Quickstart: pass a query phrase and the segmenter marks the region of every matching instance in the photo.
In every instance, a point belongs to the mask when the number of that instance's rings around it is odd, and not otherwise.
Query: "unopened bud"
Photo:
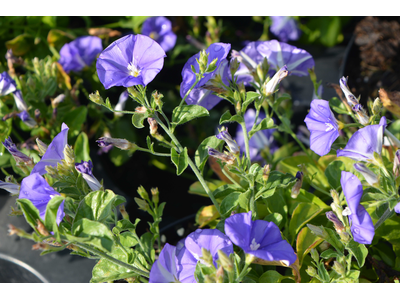
[[[340,87],[345,95],[348,104],[352,107],[358,104],[359,102],[357,98],[351,93],[349,88],[347,84],[347,79],[344,77],[343,77],[339,80],[340,86]]]
[[[159,193],[158,188],[153,188],[151,189],[152,199],[153,203],[158,204],[159,200]]]
[[[379,114],[381,111],[383,107],[383,104],[381,100],[378,97],[374,100],[372,108],[372,113],[375,115]]]
[[[204,74],[206,72],[208,60],[208,55],[209,55],[205,50],[201,50],[203,51],[200,51],[200,55],[198,60],[197,61],[199,65],[199,70],[201,74]]]
[[[129,216],[126,210],[124,205],[120,205],[119,207],[119,211],[120,211],[123,218],[124,219],[129,220]]]
[[[237,144],[232,138],[230,134],[229,134],[227,130],[222,130],[216,136],[218,139],[223,140],[225,141],[228,146],[231,153],[235,155],[239,154],[240,150],[238,145]]]
[[[342,276],[344,276],[346,273],[345,269],[342,264],[337,261],[334,261],[334,263],[332,267],[333,270],[337,273]]]
[[[223,270],[222,266],[220,266],[217,271],[216,274],[216,283],[223,283],[224,281],[224,268]]]
[[[318,263],[319,261],[319,255],[318,251],[314,248],[312,249],[311,249],[310,253],[313,260]]]
[[[42,234],[44,236],[48,236],[49,234],[49,233],[43,223],[39,220],[37,220],[37,224],[38,223],[37,229],[41,235]]]
[[[330,247],[330,245],[327,241],[323,241],[319,246],[319,248],[321,251],[322,252],[326,250]]]
[[[75,156],[74,151],[71,146],[67,144],[64,149],[63,154],[64,152],[64,159],[67,165],[71,166],[75,166]]]
[[[293,198],[297,198],[297,197],[300,192],[301,186],[302,188],[303,178],[303,172],[299,171],[296,174],[296,178],[297,180],[292,188],[291,193],[291,197]]]
[[[51,102],[53,108],[57,108],[60,103],[64,101],[65,97],[65,95],[63,94],[58,95],[55,99],[54,98]]]
[[[222,153],[213,148],[209,147],[208,150],[208,154],[222,161],[227,163],[229,165],[233,165],[236,159],[237,158],[233,155],[229,153],[229,154]]]
[[[148,201],[150,201],[150,200],[149,196],[147,192],[143,186],[140,186],[137,191],[140,196],[144,199]]]
[[[122,150],[135,150],[137,149],[137,145],[128,141],[125,139],[114,138],[106,137],[101,137],[95,142],[97,142],[99,147],[106,147],[110,145],[114,146]]]
[[[336,190],[332,189],[330,191],[331,197],[332,197],[335,204],[339,206],[340,206],[340,203],[339,196]]]
[[[317,276],[317,272],[315,268],[311,266],[308,266],[307,270],[306,268],[306,272],[309,276],[313,277],[316,277]]]
[[[136,86],[131,86],[133,87],[128,87],[127,89],[129,94],[133,97],[136,98],[140,95],[139,91],[134,87]]]
[[[240,63],[237,58],[236,56],[234,59],[230,61],[230,66],[229,64],[230,69],[230,73],[233,75],[235,74],[238,69],[240,65]]]
[[[209,250],[205,249],[206,248],[201,248],[202,254],[201,260],[209,266],[212,266],[213,264],[213,258]]]
[[[207,283],[216,283],[215,279],[212,277],[214,276],[206,275],[204,277],[204,282]]]
[[[334,225],[336,232],[340,233],[345,231],[345,227],[342,222],[341,222],[333,211],[328,211],[330,212],[326,212],[326,217],[327,217],[329,221],[331,221]]]
[[[147,108],[144,106],[140,106],[135,108],[135,112],[140,113],[145,113],[147,112]]]
[[[158,126],[158,124],[156,120],[152,118],[147,118],[148,124],[149,122],[150,130],[150,134],[153,136],[157,134]]]
[[[262,177],[264,182],[267,182],[269,177],[270,172],[270,168],[271,168],[269,164],[265,164],[267,165],[264,165]]]
[[[36,142],[38,147],[40,156],[43,156],[47,150],[48,146],[49,145],[47,145],[38,138],[36,138]]]
[[[163,105],[163,103],[162,98],[164,97],[163,94],[159,93],[156,91],[154,91],[152,95],[153,99],[157,106],[161,109]]]
[[[233,272],[234,268],[234,265],[232,261],[229,256],[227,256],[225,252],[221,250],[218,250],[218,254],[219,262],[223,268],[224,269],[228,272]]]
[[[276,92],[277,87],[281,80],[287,76],[289,72],[288,73],[287,67],[285,64],[279,71],[275,73],[275,74],[264,86],[265,95],[267,96],[271,95]]]
[[[395,154],[393,166],[393,173],[396,178],[399,176],[400,172],[400,150],[397,150]]]
[[[360,124],[361,123],[363,125],[368,125],[369,123],[369,117],[364,109],[360,104],[357,104],[353,106],[353,110],[356,114],[356,116]]]
[[[364,165],[365,164],[359,163],[355,163],[354,166],[355,169],[362,174],[367,182],[372,186],[373,186],[379,182],[377,175]]]
[[[147,202],[145,200],[135,197],[134,198],[135,201],[139,207],[139,209],[146,211],[150,210],[149,209],[149,206]]]
[[[99,105],[105,104],[104,103],[104,101],[102,97],[100,96],[99,91],[97,91],[94,93],[89,94],[89,99],[93,102]]]
[[[218,59],[219,58],[215,58],[208,66],[206,70],[206,74],[207,73],[213,72],[216,68],[216,66]]]

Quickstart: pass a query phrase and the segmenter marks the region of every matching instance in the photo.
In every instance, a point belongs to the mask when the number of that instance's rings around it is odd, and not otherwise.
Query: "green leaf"
[[[37,232],[37,220],[41,220],[40,216],[39,211],[32,203],[30,200],[26,199],[17,199],[17,202],[20,206],[26,220],[33,229]]]
[[[77,138],[76,142],[74,147],[75,159],[76,162],[87,161],[91,160],[90,155],[89,141],[87,136],[85,132],[81,132]]]
[[[62,122],[63,122],[69,126],[69,135],[72,136],[76,136],[82,132],[81,128],[83,124],[86,120],[87,114],[87,107],[85,106],[80,106],[64,115]]]
[[[285,276],[282,276],[281,274],[274,270],[269,270],[267,271],[261,275],[258,282],[261,283],[280,283],[284,278],[285,280]]]
[[[215,149],[220,150],[221,145],[223,145],[224,141],[219,139],[215,136],[211,136],[202,141],[195,153],[195,162],[197,167],[199,168],[200,172],[202,172],[206,163],[208,156],[209,158],[208,151],[208,147],[214,148]]]
[[[311,250],[312,249],[316,247],[321,243],[323,242],[323,239],[319,237],[312,233],[312,232],[308,227],[304,227],[299,233],[297,237],[296,244],[297,254],[299,261],[300,266],[301,266],[304,258]]]
[[[346,108],[346,107],[341,100],[336,97],[334,97],[330,99],[329,102],[330,107],[337,113],[340,114],[344,114],[351,115],[351,114]]]
[[[172,122],[176,125],[181,125],[196,118],[207,116],[209,116],[209,113],[207,109],[199,105],[185,105],[183,106],[177,107],[173,110],[172,117]]]
[[[74,236],[78,238],[85,238],[85,243],[96,247],[103,251],[110,252],[113,246],[113,235],[107,226],[99,222],[94,221],[84,218],[74,223],[71,229]]]
[[[248,106],[249,105],[256,99],[260,96],[260,94],[256,92],[250,91],[246,93],[246,100],[243,102],[241,111],[244,112],[245,112]]]
[[[111,214],[113,210],[114,202],[123,196],[115,195],[113,191],[109,190],[102,191],[98,190],[99,191],[94,191],[86,195],[82,201],[78,209],[74,222],[76,222],[83,218],[104,223]]]
[[[25,33],[17,36],[13,39],[5,42],[7,49],[11,49],[14,55],[17,56],[22,56],[28,52],[34,44],[34,37],[29,34]]]
[[[268,117],[267,117],[262,120],[262,121],[249,131],[249,138],[250,138],[257,132],[261,130],[269,129],[274,128],[275,128],[273,119]]]
[[[245,192],[246,193],[234,192],[232,193],[223,199],[220,206],[220,210],[221,216],[225,217],[225,218],[229,216],[232,211],[239,205],[243,208],[244,206],[246,207],[249,200],[249,197],[251,193],[250,189],[249,191]]]
[[[339,254],[343,255],[344,247],[344,246],[337,236],[336,232],[331,229],[323,227],[324,226],[315,226],[311,224],[307,224],[308,228],[316,235],[322,238],[329,243],[337,250]]]
[[[132,116],[132,123],[135,127],[139,129],[144,127],[143,123],[145,119],[149,116],[149,113],[146,111],[147,112],[143,113],[134,112]]]
[[[278,226],[280,225],[283,219],[282,215],[278,213],[273,213],[271,214],[270,214],[264,218],[265,221],[272,222],[276,224]]]
[[[194,182],[189,188],[189,193],[192,194],[201,195],[199,196],[209,197],[205,190],[204,189],[201,183],[197,181],[198,182]],[[212,182],[206,181],[206,183],[211,192],[212,191],[216,190],[218,186],[223,184],[222,180],[218,185]]]
[[[93,283],[107,282],[127,278],[137,275],[137,274],[126,268],[121,266],[102,258],[94,267],[92,271],[92,278],[90,282]],[[114,258],[126,263],[128,263],[128,258],[124,251],[119,247],[114,247],[111,253],[107,253]],[[126,249],[134,256],[132,249]]]
[[[324,210],[322,209],[316,205],[309,203],[300,203],[294,210],[289,225],[289,232],[291,236],[291,241],[293,242],[297,234],[303,226],[304,226],[321,212]]]
[[[329,183],[333,189],[337,190],[341,185],[340,181],[341,177],[341,172],[344,171],[351,171],[346,168],[346,167],[344,162],[340,161],[332,161],[325,170],[325,175],[327,178]]]
[[[329,249],[324,251],[320,254],[320,258],[321,257],[325,259],[334,258],[339,258],[340,256],[337,252],[332,249]]]
[[[346,248],[349,252],[353,254],[353,255],[356,259],[359,267],[361,268],[364,265],[365,261],[366,258],[368,254],[368,250],[365,246],[364,244],[360,244],[356,242],[353,240],[351,240],[346,246]]]
[[[318,197],[313,194],[308,192],[303,189],[301,189],[296,199],[292,199],[295,200],[297,202],[308,203],[312,203],[316,205],[325,210],[328,209],[330,209],[330,206],[326,204]],[[288,190],[287,192],[289,196],[291,192],[291,191]]]
[[[57,241],[60,241],[59,230],[56,221],[59,207],[64,200],[66,198],[62,196],[54,196],[48,203],[46,207],[45,217],[44,222],[45,227],[49,230],[54,232],[55,238],[56,236]]]
[[[236,115],[232,116],[229,111],[228,109],[221,117],[219,123],[220,124],[226,123],[228,122],[232,122],[243,123],[244,121],[243,117],[239,116],[241,115]]]
[[[188,164],[188,158],[187,149],[186,146],[182,152],[178,154],[175,149],[176,148],[171,148],[171,159],[173,163],[174,163],[177,169],[177,175],[178,175],[182,174],[185,169],[187,168]]]

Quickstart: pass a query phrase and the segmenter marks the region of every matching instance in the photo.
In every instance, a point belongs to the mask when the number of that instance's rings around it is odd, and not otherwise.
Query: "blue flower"
[[[48,202],[55,196],[60,196],[60,194],[53,189],[47,182],[44,178],[37,173],[33,173],[22,180],[21,185],[19,196],[20,199],[26,199],[30,200],[35,207],[39,210],[40,218],[44,220],[47,206]],[[59,225],[65,215],[64,210],[64,201],[60,205],[58,209],[56,219],[56,223]]]
[[[172,246],[166,243],[164,247],[160,253],[159,257],[154,263],[150,271],[149,283],[164,283],[179,282],[177,272],[177,268],[176,247]]]
[[[172,49],[175,45],[177,37],[175,33],[172,30],[171,21],[165,17],[161,16],[157,17],[151,17],[145,20],[142,27],[142,34],[148,36],[156,41],[163,49],[166,52]]]
[[[16,91],[16,84],[15,82],[9,75],[5,70],[4,72],[0,73],[0,96],[3,96],[11,93],[15,91]]]
[[[95,177],[92,172],[93,166],[92,162],[90,160],[87,162],[82,160],[81,163],[75,163],[75,169],[82,174],[83,177],[93,191],[96,191],[100,189],[102,185],[100,183]]]
[[[106,89],[115,86],[119,86],[130,87],[136,85],[146,85],[152,81],[162,68],[164,63],[165,52],[157,42],[150,38],[144,35],[136,35],[130,34],[115,41],[102,52],[97,60],[96,66],[99,78]]]
[[[234,214],[225,220],[225,233],[233,243],[243,249],[245,253],[267,261],[282,261],[285,265],[289,266],[296,261],[297,257],[293,249],[287,241],[283,240],[278,226],[272,222],[261,220],[252,221],[252,212]]]
[[[60,57],[59,62],[65,71],[66,72],[74,71],[76,72],[81,71],[84,67],[92,64],[98,54],[103,50],[101,38],[93,36],[84,36],[78,38],[71,42],[66,44],[61,48],[60,53]]]
[[[69,128],[64,122],[61,127],[61,131],[58,135],[57,134],[49,145],[41,160],[36,164],[31,173],[38,173],[41,175],[48,173],[45,169],[46,166],[51,166],[56,167],[59,162],[64,159],[64,149],[67,144],[68,132]]]
[[[292,17],[288,16],[271,16],[272,24],[270,28],[271,32],[279,38],[282,42],[286,42],[290,40],[297,40],[299,39],[301,34],[301,30],[300,30],[296,20]]]
[[[354,241],[363,244],[371,244],[373,238],[375,233],[374,225],[370,216],[364,207],[360,203],[361,198],[363,193],[363,189],[360,180],[356,176],[349,172],[343,171],[341,173],[341,180],[340,180],[343,192],[345,196],[348,207],[351,213],[349,216],[349,218],[351,225],[351,230],[353,237]]]
[[[338,124],[334,115],[330,109],[328,101],[318,99],[314,99],[311,103],[311,108],[309,112],[304,120],[310,133],[310,149],[316,153],[321,156],[325,155],[329,152],[334,141],[339,137],[339,133]]]
[[[337,157],[343,156],[348,157],[357,161],[374,162],[374,152],[380,155],[382,150],[383,138],[384,131],[387,125],[386,118],[382,117],[378,125],[370,125],[363,128],[354,133],[343,150],[337,150]]]
[[[204,74],[204,77],[200,80],[189,94],[185,100],[188,105],[195,104],[200,105],[209,110],[211,109],[221,101],[221,98],[216,95],[210,90],[201,87],[211,79],[214,78],[216,74],[220,74],[223,81],[226,85],[229,85],[227,80],[229,70],[226,58],[231,47],[231,44],[217,43],[213,43],[205,50],[208,55],[208,66],[217,57],[216,69],[214,71]],[[183,99],[186,94],[195,82],[196,80],[196,76],[193,72],[191,66],[193,65],[197,73],[199,72],[199,65],[197,61],[200,57],[200,52],[188,59],[182,70],[182,82],[180,88],[180,94]]]

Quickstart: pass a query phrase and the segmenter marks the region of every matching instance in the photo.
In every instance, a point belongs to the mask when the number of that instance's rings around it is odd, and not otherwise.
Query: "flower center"
[[[159,34],[157,33],[158,32],[152,31],[149,36],[151,38],[154,40],[157,40],[159,38]]]
[[[137,63],[136,63],[134,58],[132,58],[132,63],[131,61],[127,67],[128,71],[129,69],[129,75],[136,77],[140,76],[141,70],[137,65]]]
[[[334,126],[330,123],[325,123],[325,124],[327,127],[325,131],[327,132],[328,131],[334,130]]]
[[[260,246],[260,244],[256,243],[255,239],[254,237],[250,245],[250,249],[254,251],[258,249]]]

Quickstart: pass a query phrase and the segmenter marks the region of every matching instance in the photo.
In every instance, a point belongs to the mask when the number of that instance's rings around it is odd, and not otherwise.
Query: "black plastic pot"
[[[17,259],[5,254],[0,253],[0,282],[3,283],[48,283],[47,279],[36,270],[27,264]]]

